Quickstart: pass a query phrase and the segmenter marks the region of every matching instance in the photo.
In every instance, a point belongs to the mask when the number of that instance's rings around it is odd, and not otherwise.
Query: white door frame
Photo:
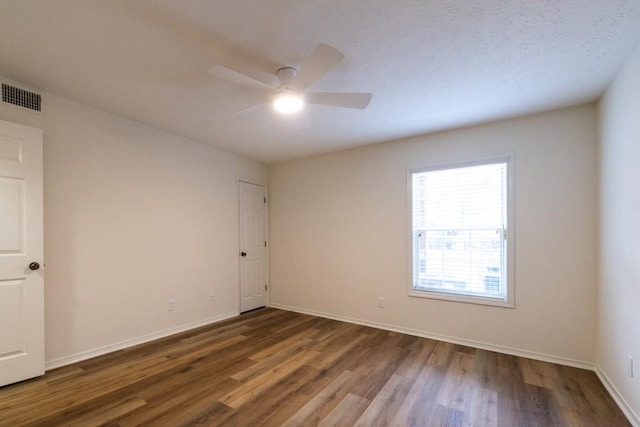
[[[267,243],[265,250],[265,280],[267,285],[265,306],[269,308],[270,302],[271,285],[270,280],[269,251],[270,246],[269,229],[269,193],[268,185],[263,181],[241,176],[237,176],[237,180],[236,191],[238,211],[238,243],[236,247],[236,253],[238,257],[238,290],[237,294],[238,308],[238,313],[241,313],[241,303],[242,295],[241,282],[240,260],[239,256],[240,252],[240,202],[239,198],[240,190],[240,183],[246,183],[261,186],[264,188],[264,195],[266,198],[266,202],[264,205],[264,223],[265,239]]]

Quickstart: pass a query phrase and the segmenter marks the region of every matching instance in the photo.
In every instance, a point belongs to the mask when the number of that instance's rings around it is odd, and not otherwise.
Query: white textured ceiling
[[[174,133],[262,161],[272,162],[592,101],[600,95],[640,41],[640,0],[434,0],[317,0],[311,1],[275,0],[0,0],[0,76],[85,103]],[[297,67],[320,41],[343,51],[347,58],[309,89],[316,90],[373,92],[373,100],[366,111],[308,105],[301,116],[284,118],[263,107],[230,117],[231,113],[253,104],[254,92],[211,77],[205,71],[215,63],[230,64],[259,78],[285,65]]]

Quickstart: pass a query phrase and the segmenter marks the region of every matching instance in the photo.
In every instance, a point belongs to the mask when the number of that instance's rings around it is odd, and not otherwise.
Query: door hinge
[[[267,247],[267,241],[265,241],[264,244],[265,247]]]
[[[269,290],[268,289],[268,285],[266,283],[265,285],[265,291]]]
[[[266,196],[265,198],[264,196],[264,202],[266,205],[267,200]]]

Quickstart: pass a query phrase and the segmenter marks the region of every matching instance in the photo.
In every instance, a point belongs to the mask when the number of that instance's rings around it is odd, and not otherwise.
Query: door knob
[[[244,257],[246,257],[247,253],[245,252],[241,252],[241,256]]]
[[[36,262],[31,262],[29,265],[29,269],[34,271],[39,269],[40,268],[40,264]]]

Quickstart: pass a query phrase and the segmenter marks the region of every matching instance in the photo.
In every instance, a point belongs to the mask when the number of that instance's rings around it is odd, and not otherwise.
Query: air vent
[[[14,86],[8,84],[2,83],[2,101],[6,103],[10,104],[38,112],[42,112],[42,96],[41,94],[30,91]]]

